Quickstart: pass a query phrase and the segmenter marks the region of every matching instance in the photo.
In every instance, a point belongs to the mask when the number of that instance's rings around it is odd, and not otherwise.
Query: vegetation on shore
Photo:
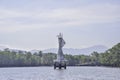
[[[42,51],[38,52],[40,53],[35,53],[33,54],[29,52],[24,53],[20,52],[16,53],[17,52],[12,52],[7,49],[3,50],[5,51],[0,51],[0,67],[13,67],[22,66],[20,67],[25,66],[52,66],[53,64],[53,60],[56,59],[57,54],[53,53],[42,53]],[[92,55],[73,55],[65,54],[65,57],[68,61],[68,65],[71,66],[97,66],[95,65],[100,66],[107,66],[120,67],[120,43],[118,43],[118,44],[114,46],[110,49],[109,49],[103,53],[94,52],[90,54]]]

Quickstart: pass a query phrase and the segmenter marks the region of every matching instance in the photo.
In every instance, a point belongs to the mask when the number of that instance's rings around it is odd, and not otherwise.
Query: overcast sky
[[[60,33],[60,32],[63,33],[64,38],[66,42],[65,48],[80,48],[87,47],[95,45],[104,45],[109,48],[116,44],[120,42],[120,0],[0,0],[0,45],[4,45],[13,48],[23,49],[27,50],[36,49],[41,49],[39,50],[50,48],[57,48],[58,44],[56,35]]]

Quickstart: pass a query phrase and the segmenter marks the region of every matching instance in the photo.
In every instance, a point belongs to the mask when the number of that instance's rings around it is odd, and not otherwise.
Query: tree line
[[[24,53],[20,51],[18,52],[11,51],[8,49],[3,50],[5,51],[0,51],[0,67],[11,67],[16,66],[14,67],[21,66],[52,66],[53,64],[53,60],[56,59],[57,54],[53,53],[42,53],[42,51],[38,52],[40,53],[35,53],[33,54],[29,52],[26,52]],[[120,67],[120,43],[118,43],[118,44],[114,46],[110,49],[109,49],[106,51],[102,53],[94,52],[90,54],[92,55],[74,55],[66,54],[64,55],[65,57],[68,61],[67,60],[67,65],[72,66],[107,66]]]

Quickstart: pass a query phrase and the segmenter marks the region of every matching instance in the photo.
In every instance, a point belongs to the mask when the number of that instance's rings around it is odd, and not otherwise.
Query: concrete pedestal
[[[54,62],[54,68],[55,70],[58,66],[58,69],[62,69],[62,68],[66,69],[66,62],[68,61],[64,60],[60,60],[62,61],[56,60]]]

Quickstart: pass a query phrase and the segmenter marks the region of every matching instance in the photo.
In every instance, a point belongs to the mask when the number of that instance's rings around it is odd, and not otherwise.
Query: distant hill
[[[10,48],[6,46],[0,46],[0,51],[5,51],[3,50],[7,49],[11,52],[14,52],[19,53],[17,52],[21,53],[25,53],[28,52],[24,50],[14,49]]]
[[[0,45],[0,51],[5,51],[3,50],[9,47],[1,45]]]
[[[102,45],[96,45],[96,46],[88,47],[88,48],[82,48],[82,49],[74,49],[74,48],[63,48],[63,52],[64,52],[64,54],[71,54],[71,55],[80,55],[80,54],[84,54],[84,55],[90,55],[93,51],[102,52],[106,51],[108,48]],[[58,49],[57,48],[45,49],[45,50],[42,50],[43,53],[57,53]],[[25,50],[11,49],[8,48],[11,52],[17,52],[18,53],[18,52],[25,53],[26,51]],[[0,51],[2,51],[7,48],[6,46],[0,46]],[[29,51],[30,52],[33,54],[33,53],[38,53],[40,50],[31,50],[31,51]],[[28,52],[28,51],[27,52]]]
[[[101,45],[98,45],[94,46],[86,48],[79,49],[67,48],[63,48],[63,52],[66,54],[77,55],[82,54],[86,55],[90,55],[93,51],[102,52],[106,51],[108,48],[105,46]],[[56,48],[53,48],[49,49],[43,50],[43,53],[49,53],[47,52],[57,53],[58,49]]]

